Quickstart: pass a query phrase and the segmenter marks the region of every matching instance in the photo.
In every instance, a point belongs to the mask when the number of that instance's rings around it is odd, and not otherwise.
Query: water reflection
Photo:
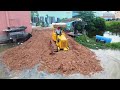
[[[110,42],[120,42],[120,35],[118,34],[112,33],[108,31],[106,32],[105,32],[103,36],[110,38],[112,38],[112,41]]]

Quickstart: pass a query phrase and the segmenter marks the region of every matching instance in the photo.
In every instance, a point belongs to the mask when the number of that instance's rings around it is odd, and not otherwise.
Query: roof
[[[115,15],[109,12],[105,12],[104,14],[103,12],[103,16],[115,16]]]
[[[78,20],[79,19],[81,18],[70,18],[68,19],[62,20],[62,22],[66,22],[65,23]]]

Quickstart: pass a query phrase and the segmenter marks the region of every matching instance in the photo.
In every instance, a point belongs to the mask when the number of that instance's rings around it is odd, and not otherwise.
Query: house
[[[114,14],[109,12],[108,10],[107,12],[103,13],[103,16],[102,17],[106,20],[108,20],[115,19],[115,15]]]
[[[7,40],[7,36],[5,32],[3,31],[9,27],[13,27],[14,25],[14,27],[25,26],[27,27],[26,31],[27,33],[31,33],[32,29],[32,27],[30,23],[31,19],[30,14],[32,13],[29,11],[0,11],[0,42],[3,41]]]
[[[115,11],[115,19],[120,19],[120,11]]]

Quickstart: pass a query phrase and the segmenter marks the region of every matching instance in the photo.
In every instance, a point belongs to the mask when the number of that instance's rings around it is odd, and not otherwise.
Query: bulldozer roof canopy
[[[53,27],[55,28],[62,27],[66,27],[68,25],[65,23],[52,23]]]

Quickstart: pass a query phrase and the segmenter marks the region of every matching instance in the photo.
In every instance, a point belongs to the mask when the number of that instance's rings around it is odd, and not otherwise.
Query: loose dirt
[[[49,43],[51,39],[52,30],[48,29],[42,30],[33,30],[32,35],[32,37],[27,41],[23,44],[13,48],[6,50],[5,54],[3,56],[3,62],[8,66],[10,70],[19,70],[28,69],[33,67],[37,64],[40,64],[39,68],[38,66],[38,71],[46,71],[50,73],[58,73],[68,75],[68,74],[79,73],[86,75],[97,72],[102,71],[102,68],[100,64],[99,60],[97,60],[95,54],[87,48],[79,44],[72,38],[66,35],[66,36],[68,39],[70,50],[68,51],[61,51],[57,52],[53,55],[50,55],[51,50],[50,49]]]

